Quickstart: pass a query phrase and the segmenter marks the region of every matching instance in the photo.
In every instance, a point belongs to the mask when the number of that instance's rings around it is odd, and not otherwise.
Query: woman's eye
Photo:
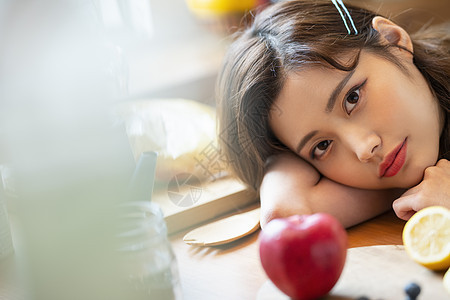
[[[324,155],[327,151],[332,142],[331,140],[324,140],[317,144],[313,149],[312,154],[312,158],[319,158]]]
[[[367,83],[367,79],[365,79],[362,83],[350,90],[350,92],[345,96],[345,100],[344,101],[343,106],[347,114],[351,114],[351,113],[355,108],[361,99],[361,91],[366,84]]]
[[[360,90],[359,88],[353,91],[346,97],[344,107],[347,114],[350,114],[356,106],[359,101],[360,97]]]

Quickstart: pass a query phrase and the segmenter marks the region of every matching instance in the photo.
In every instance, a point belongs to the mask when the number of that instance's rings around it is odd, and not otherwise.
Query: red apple
[[[346,230],[332,215],[322,213],[307,215],[297,215],[286,218],[281,218],[270,221],[262,231],[259,238],[260,245],[260,257],[263,268],[271,281],[283,292],[292,298],[301,300],[316,299],[327,294],[331,290],[338,280],[345,264],[348,243]]]

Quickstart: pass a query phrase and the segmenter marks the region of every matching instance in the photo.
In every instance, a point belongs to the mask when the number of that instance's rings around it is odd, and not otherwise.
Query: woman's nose
[[[368,133],[358,130],[357,132],[349,133],[347,136],[349,144],[359,160],[362,162],[368,162],[376,153],[377,148],[381,145],[381,138],[376,134],[372,132]]]

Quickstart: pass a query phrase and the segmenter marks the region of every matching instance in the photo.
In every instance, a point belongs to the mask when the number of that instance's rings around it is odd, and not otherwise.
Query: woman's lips
[[[400,171],[404,164],[406,159],[407,147],[407,139],[406,139],[389,153],[381,164],[379,168],[379,177],[391,177],[396,175]]]

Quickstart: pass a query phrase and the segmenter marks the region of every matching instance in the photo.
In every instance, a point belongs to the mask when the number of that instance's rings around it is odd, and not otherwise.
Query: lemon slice
[[[448,269],[445,274],[443,278],[443,281],[444,287],[450,295],[450,269]]]
[[[418,263],[432,270],[443,270],[450,267],[450,210],[444,207],[438,206],[430,206],[419,211],[411,217],[405,225],[403,231],[403,242],[406,251],[411,258]]]

